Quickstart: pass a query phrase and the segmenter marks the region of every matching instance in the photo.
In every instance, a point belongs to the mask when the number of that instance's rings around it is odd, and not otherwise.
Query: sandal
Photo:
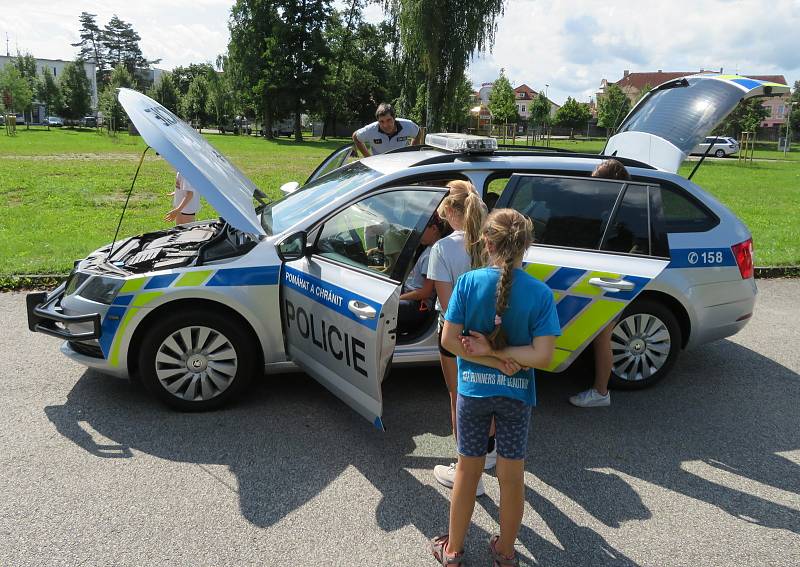
[[[431,540],[431,551],[434,557],[442,566],[455,565],[461,565],[464,560],[464,552],[458,552],[452,556],[448,556],[446,550],[449,539],[449,535],[442,535]]]
[[[493,567],[519,567],[519,559],[515,553],[510,556],[506,556],[500,553],[496,550],[496,544],[500,536],[495,534],[490,540],[489,544],[493,562]]]

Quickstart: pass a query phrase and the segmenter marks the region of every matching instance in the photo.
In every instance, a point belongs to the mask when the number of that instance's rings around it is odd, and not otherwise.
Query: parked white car
[[[708,150],[708,155],[712,155],[720,158],[729,156],[739,151],[739,145],[738,141],[730,137],[720,137],[710,136],[705,138],[702,142],[695,147],[691,153],[702,155]],[[710,150],[707,149],[712,146]]]

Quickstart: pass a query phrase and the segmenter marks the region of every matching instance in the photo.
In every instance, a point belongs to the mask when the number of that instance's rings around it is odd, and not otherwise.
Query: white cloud
[[[478,56],[472,63],[469,73],[476,86],[496,78],[502,66],[514,84],[525,82],[537,91],[549,84],[548,95],[559,103],[571,95],[584,102],[597,91],[601,79],[618,80],[625,68],[632,71],[718,69],[746,74],[784,74],[790,83],[800,77],[800,57],[796,38],[800,23],[800,0],[776,0],[768,4],[751,0],[673,0],[669,2],[606,0],[601,3],[588,0],[508,0],[492,52]],[[70,59],[78,52],[68,44],[78,40],[80,11],[95,13],[101,26],[114,14],[131,23],[142,38],[141,45],[146,57],[163,59],[159,67],[168,68],[193,62],[212,61],[226,49],[228,38],[227,23],[232,0],[83,0],[79,1],[27,0],[23,9],[11,0],[0,0],[0,41],[8,31],[12,54],[18,48],[40,57]],[[381,19],[380,4],[370,4],[365,12],[369,21]]]

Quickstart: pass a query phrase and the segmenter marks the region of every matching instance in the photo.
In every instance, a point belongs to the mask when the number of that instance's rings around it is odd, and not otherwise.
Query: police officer
[[[389,103],[381,103],[376,110],[377,121],[365,126],[353,133],[352,138],[355,145],[364,157],[380,154],[399,148],[407,146],[410,142],[414,144],[420,144],[421,130],[413,121],[395,117],[395,111]],[[371,146],[371,151],[366,147],[367,142]]]

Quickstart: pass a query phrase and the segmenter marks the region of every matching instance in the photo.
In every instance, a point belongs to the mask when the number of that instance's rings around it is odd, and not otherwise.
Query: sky
[[[502,67],[514,86],[524,83],[561,104],[569,95],[585,103],[597,92],[603,77],[613,82],[622,78],[624,71],[686,71],[723,69],[727,73],[784,75],[790,85],[800,78],[800,47],[797,40],[800,27],[800,0],[775,0],[771,2],[723,0],[620,1],[507,0],[503,17],[499,21],[493,50],[473,57],[468,73],[476,89],[483,83],[496,79]],[[103,26],[113,14],[131,23],[142,38],[140,45],[147,58],[162,58],[158,67],[166,69],[195,62],[212,61],[226,49],[228,38],[227,20],[232,0],[46,0],[26,0],[24,9],[17,0],[0,0],[0,43],[8,39],[10,54],[27,51],[40,58],[71,59],[78,51],[69,45],[78,40],[79,16],[82,10],[97,14],[97,22]],[[367,7],[367,20],[376,21],[383,17],[379,3]]]

